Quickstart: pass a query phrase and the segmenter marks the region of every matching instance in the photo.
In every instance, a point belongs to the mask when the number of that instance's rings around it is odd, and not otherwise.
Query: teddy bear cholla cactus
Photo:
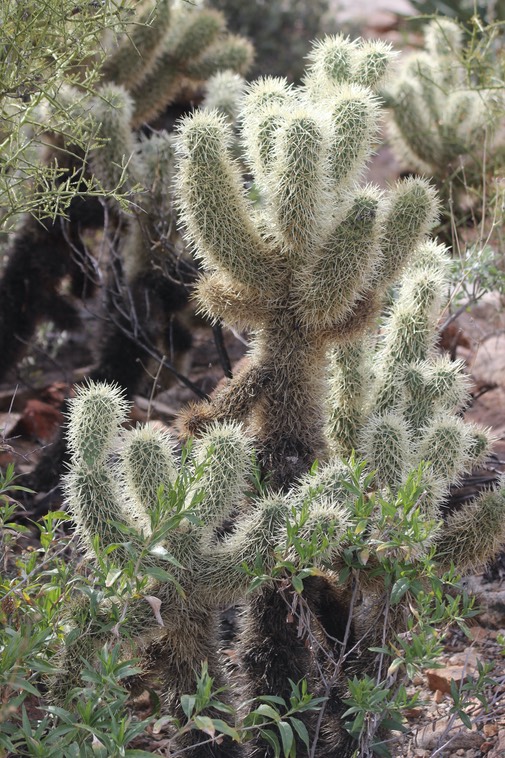
[[[115,50],[111,50],[103,66],[104,81],[124,86],[131,93],[134,103],[131,125],[135,128],[159,115],[165,107],[183,93],[196,92],[215,72],[227,69],[243,73],[250,67],[253,55],[252,46],[244,37],[227,34],[225,17],[216,10],[186,6],[170,9],[170,0],[164,0],[157,4],[149,3],[128,30]]]
[[[351,344],[337,347],[331,354],[327,429],[333,454],[346,459],[353,449],[365,460],[372,477],[368,486],[389,503],[395,503],[412,472],[424,462],[417,504],[425,522],[422,535],[412,543],[405,540],[396,555],[408,556],[414,565],[434,550],[436,569],[444,572],[454,566],[461,572],[479,569],[497,554],[505,542],[505,481],[498,482],[495,489],[484,492],[452,513],[448,504],[450,486],[458,483],[465,473],[485,459],[492,440],[489,430],[465,423],[458,414],[468,401],[468,381],[460,361],[450,361],[436,351],[437,326],[449,262],[445,246],[427,240],[418,247],[416,254],[399,280],[379,335],[374,328]],[[369,628],[347,602],[347,612],[359,657],[344,666],[346,677],[376,672],[377,661],[367,652],[369,648],[380,645],[380,630],[388,626],[388,639],[394,643],[395,634],[404,634],[407,627],[405,603],[395,605],[386,612],[381,562],[387,554],[395,555],[395,549],[387,536],[395,517],[384,518],[379,498],[367,522],[366,569],[354,577],[361,600],[375,622]],[[326,732],[327,747],[342,748],[342,732],[337,719],[343,711],[342,699],[347,697],[338,681],[331,696],[336,719]],[[350,593],[348,581],[334,587],[335,602],[332,611],[345,605]]]
[[[187,119],[181,126],[180,202],[189,237],[208,272],[197,287],[202,309],[210,316],[254,332],[250,361],[208,404],[191,407],[184,418],[188,433],[200,432],[212,419],[244,419],[259,448],[263,467],[275,487],[286,488],[317,459],[327,457],[325,426],[325,372],[327,351],[331,345],[357,369],[345,371],[346,388],[358,385],[367,374],[362,364],[362,336],[373,329],[386,290],[416,256],[424,261],[427,271],[415,275],[403,294],[413,302],[398,318],[393,331],[404,336],[404,355],[397,354],[394,334],[389,341],[389,367],[375,387],[384,415],[404,358],[418,363],[405,370],[412,396],[404,411],[409,424],[423,426],[419,400],[431,412],[428,396],[442,408],[464,402],[465,391],[456,369],[444,362],[434,367],[421,365],[429,357],[415,339],[433,340],[430,316],[438,306],[440,249],[423,238],[436,217],[436,200],[430,186],[419,178],[402,181],[386,195],[357,184],[375,138],[379,113],[372,89],[381,85],[390,57],[387,47],[377,43],[354,43],[337,36],[316,45],[304,87],[294,91],[279,79],[266,79],[252,85],[243,105],[242,131],[246,157],[261,197],[256,206],[246,197],[239,172],[228,151],[229,130],[218,115],[201,113]],[[305,662],[300,644],[284,622],[285,608],[269,589],[253,600],[246,618],[241,658],[250,680],[248,695],[286,694],[287,671],[298,671],[296,656]],[[401,446],[408,429],[406,420],[383,416],[375,423],[375,465],[382,464],[377,483],[401,484],[414,457],[406,460]],[[321,626],[331,636],[335,617],[350,618],[349,590],[321,581],[322,587],[307,586],[307,600]],[[487,444],[486,435],[475,434],[475,446],[466,445],[464,465],[479,458]],[[462,426],[456,420],[453,426],[440,424],[437,430],[459,449]],[[360,424],[362,409],[348,403],[337,424]],[[437,474],[424,481],[433,502],[439,503],[443,487]],[[446,478],[456,477],[462,457],[447,464]],[[340,749],[345,742],[341,726],[332,729]],[[257,755],[264,754],[265,746],[257,745]],[[381,443],[386,451],[382,461],[379,457]]]
[[[450,260],[444,247],[430,241],[420,246],[415,258],[400,279],[395,299],[384,321],[381,335],[368,335],[349,346],[338,347],[331,356],[328,432],[335,452],[345,458],[354,449],[369,463],[379,487],[388,487],[394,491],[404,483],[409,473],[423,461],[430,464],[425,474],[423,508],[427,516],[437,521],[443,517],[451,485],[459,485],[465,473],[484,462],[492,444],[492,436],[489,430],[464,422],[459,414],[468,402],[468,380],[461,361],[452,361],[436,352],[437,324]],[[436,538],[438,563],[447,568],[451,562],[462,572],[480,568],[496,554],[505,541],[503,513],[505,491],[499,484],[496,491],[484,493],[474,501],[446,517],[443,531]]]
[[[229,154],[230,132],[222,117],[214,113],[200,112],[184,120],[180,132],[180,203],[189,238],[208,272],[198,286],[198,297],[207,315],[238,327],[252,329],[254,338],[249,365],[206,406],[193,407],[187,414],[187,429],[192,434],[212,419],[246,419],[274,485],[283,487],[308,468],[315,458],[325,458],[326,446],[323,430],[324,368],[327,348],[332,342],[346,344],[366,328],[379,310],[382,295],[434,221],[436,204],[433,190],[421,179],[402,181],[385,196],[376,187],[357,185],[378,129],[379,107],[370,86],[380,85],[391,53],[382,43],[354,44],[338,36],[317,45],[313,53],[313,62],[303,87],[295,91],[278,79],[264,79],[252,85],[243,105],[242,131],[247,159],[262,197],[256,207],[246,196],[238,168]]]
[[[67,499],[76,524],[76,530],[90,556],[114,544],[118,546],[110,556],[120,567],[133,560],[139,573],[169,566],[176,582],[151,579],[145,594],[161,601],[158,620],[146,598],[130,598],[122,627],[125,651],[133,644],[133,655],[141,655],[146,667],[157,673],[168,706],[176,712],[181,694],[195,691],[196,675],[206,659],[216,687],[224,683],[217,655],[217,609],[228,606],[243,597],[250,581],[242,567],[244,563],[252,567],[259,556],[267,572],[273,564],[275,549],[286,542],[286,522],[294,507],[302,508],[303,487],[298,491],[297,507],[287,495],[268,494],[252,504],[248,512],[238,514],[233,532],[219,539],[215,532],[232,513],[245,495],[253,466],[251,445],[236,423],[216,424],[195,444],[192,452],[195,475],[182,472],[188,487],[182,486],[169,434],[149,426],[127,431],[121,429],[128,406],[116,388],[98,383],[80,389],[72,402],[68,435],[72,456],[71,469],[66,479]],[[69,629],[79,630],[61,656],[62,673],[52,684],[52,698],[62,703],[78,683],[82,657],[90,658],[107,636],[80,601],[69,613]],[[342,476],[340,463],[332,479],[327,470],[311,514],[305,519],[299,535],[308,540],[331,531],[335,538],[323,559],[338,555],[341,538],[349,522],[338,477]],[[156,509],[161,485],[166,493],[180,492],[193,518],[183,518],[156,544],[149,541],[152,527],[150,513]],[[194,747],[193,755],[236,755],[236,746],[226,740],[222,748]],[[157,527],[175,515],[169,510],[164,511]],[[118,598],[100,611],[103,619],[110,604],[125,602]],[[194,732],[189,741],[200,742],[202,737]],[[174,565],[164,559],[168,552],[175,560]]]
[[[212,113],[196,113],[181,124],[179,190],[181,209],[190,240],[208,272],[197,287],[202,309],[211,317],[254,332],[249,364],[215,395],[211,402],[190,408],[185,417],[186,431],[199,434],[212,419],[245,421],[258,447],[262,466],[274,488],[286,489],[318,459],[327,458],[325,429],[326,357],[330,344],[349,345],[371,324],[380,311],[384,292],[397,276],[436,219],[436,198],[428,183],[418,178],[400,182],[386,195],[373,186],[358,185],[378,131],[379,107],[374,91],[383,81],[391,54],[383,43],[353,42],[338,36],[316,44],[304,86],[295,90],[279,79],[264,79],[252,85],[244,100],[241,128],[246,158],[261,198],[256,206],[246,196],[240,172],[229,151],[230,131],[222,117]],[[286,624],[286,604],[268,587],[249,607],[242,636],[241,657],[247,680],[247,698],[265,693],[289,697],[288,678],[297,681],[300,669],[311,669],[310,655],[293,626]],[[344,618],[348,604],[345,590],[334,599],[331,582],[322,581],[307,594],[319,623],[331,634],[335,614]],[[263,755],[266,745],[258,744],[253,748]]]
[[[463,31],[456,22],[446,18],[436,18],[427,25],[425,36],[425,51],[413,54],[405,60],[396,77],[385,91],[386,104],[393,110],[390,128],[393,145],[407,167],[433,176],[441,180],[451,177],[464,167],[466,182],[482,181],[483,150],[486,146],[492,152],[493,137],[500,122],[504,104],[503,93],[499,88],[483,86],[474,80],[465,63],[465,49],[463,45]]]

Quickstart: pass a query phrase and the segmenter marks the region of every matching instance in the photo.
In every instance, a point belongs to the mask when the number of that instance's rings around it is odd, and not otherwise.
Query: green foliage
[[[469,309],[476,304],[488,293],[497,293],[501,296],[505,295],[505,274],[501,259],[500,248],[495,245],[485,244],[473,244],[463,250],[459,251],[452,257],[450,274],[451,296],[451,314],[448,318],[448,323],[454,321],[462,311]]]
[[[150,426],[124,429],[127,406],[116,388],[94,383],[78,391],[72,403],[68,437],[73,460],[66,478],[67,501],[89,561],[88,575],[77,574],[56,551],[58,513],[47,516],[41,528],[41,549],[18,559],[10,553],[18,535],[12,526],[11,471],[0,489],[5,529],[4,554],[17,569],[13,581],[1,582],[2,658],[2,747],[21,755],[57,755],[63,746],[69,755],[143,755],[129,744],[149,726],[170,729],[182,751],[236,755],[236,746],[260,739],[271,755],[291,758],[331,735],[334,753],[389,755],[378,734],[401,727],[401,711],[410,706],[403,680],[440,654],[441,631],[450,623],[464,624],[476,611],[459,589],[455,572],[484,563],[505,540],[503,483],[442,522],[448,487],[487,453],[488,435],[456,418],[468,394],[460,365],[435,357],[436,327],[447,267],[444,248],[424,239],[436,216],[436,196],[425,180],[407,179],[388,193],[358,183],[379,127],[376,91],[384,81],[391,50],[382,43],[356,42],[337,36],[315,45],[303,87],[294,90],[281,79],[262,79],[248,89],[242,114],[242,132],[258,198],[254,205],[243,189],[241,170],[230,154],[233,135],[226,102],[221,116],[208,108],[185,120],[180,132],[180,201],[189,235],[207,271],[198,289],[200,301],[209,315],[255,330],[251,363],[212,403],[190,412],[188,426],[202,435],[184,450],[179,464],[169,435]],[[248,46],[232,38],[218,52],[213,43],[222,41],[223,23],[219,14],[182,10],[159,58],[163,27],[139,28],[124,38],[104,69],[111,80],[91,102],[90,120],[105,151],[91,156],[105,185],[124,186],[131,194],[172,174],[173,147],[162,134],[138,142],[131,127],[144,117],[143,95],[159,106],[187,76],[198,82],[226,58],[248,58]],[[307,650],[306,678],[290,683],[291,695],[270,690],[246,704],[247,715],[237,714],[218,655],[217,613],[247,596],[271,626],[279,623],[278,607],[269,617],[265,591],[273,593],[281,606],[281,633],[292,623]],[[41,676],[48,677],[53,704],[38,724],[28,718],[27,698],[40,696]],[[147,689],[163,711],[139,723],[130,713],[131,699]],[[121,61],[128,46],[145,46],[146,77],[132,80]],[[482,671],[474,690],[453,693],[454,711],[465,723],[466,694],[484,695],[488,671]],[[246,421],[274,490],[261,479],[242,420]],[[333,345],[330,410],[324,384],[327,350]],[[392,284],[391,305],[377,338],[374,325]],[[332,637],[324,623],[338,611],[344,629]],[[344,462],[354,448],[367,462]],[[160,70],[170,85],[161,96]],[[273,661],[262,658],[261,680]]]
[[[333,352],[330,373],[330,407],[328,432],[333,439],[335,452],[347,456],[353,449],[359,452],[375,472],[376,486],[396,489],[423,460],[431,463],[422,482],[426,488],[423,507],[434,520],[441,518],[440,508],[447,498],[451,484],[459,482],[464,473],[484,460],[491,444],[491,432],[463,423],[457,412],[467,404],[467,383],[461,363],[449,361],[436,353],[437,324],[449,260],[443,247],[430,242],[419,248],[418,255],[399,281],[392,306],[384,319],[381,337],[368,335],[348,348]],[[446,567],[453,561],[460,571],[471,570],[486,563],[505,541],[505,534],[499,524],[502,518],[501,490],[499,485],[496,493],[487,493],[448,518],[439,542],[439,560]],[[468,534],[468,542],[461,539],[463,534]]]
[[[131,14],[130,2],[110,0],[98,4],[86,3],[80,8],[71,0],[51,0],[44,4],[34,1],[19,3],[15,0],[6,0],[2,4],[0,23],[0,112],[3,120],[0,135],[0,220],[2,227],[18,213],[39,209],[42,202],[50,216],[59,210],[64,212],[75,192],[75,186],[82,177],[80,173],[67,176],[56,192],[57,166],[41,166],[38,153],[45,145],[62,136],[84,153],[97,143],[79,103],[71,105],[58,97],[62,87],[69,84],[79,86],[83,94],[97,87],[101,64],[106,54],[101,42],[106,31],[113,38],[122,32]],[[47,134],[48,126],[46,112],[50,102],[52,111],[51,137]],[[34,184],[33,194],[27,193],[28,184]]]
[[[226,735],[238,743],[247,742],[252,733],[265,732],[285,749],[278,755],[289,756],[289,730],[304,730],[295,715],[304,711],[317,709],[321,701],[308,694],[305,682],[294,686],[291,702],[287,706],[278,699],[267,708],[268,697],[257,703],[246,718],[229,723],[234,714],[221,687],[216,686],[204,662],[192,688],[180,698],[180,717],[159,714],[159,704],[153,715],[139,721],[131,712],[131,682],[144,673],[137,660],[127,658],[128,644],[118,642],[118,629],[123,630],[128,606],[137,595],[148,591],[149,576],[140,576],[134,558],[119,571],[115,563],[116,551],[112,545],[99,554],[93,572],[79,570],[66,556],[72,541],[62,533],[61,524],[69,517],[61,512],[49,513],[40,525],[40,549],[23,551],[18,543],[29,530],[10,521],[15,504],[10,495],[21,489],[13,482],[10,471],[0,480],[1,496],[0,513],[4,535],[8,535],[2,560],[8,571],[0,583],[0,676],[0,753],[33,756],[126,756],[130,758],[149,754],[130,745],[149,725],[156,732],[168,727],[182,740],[190,733],[203,735],[202,740],[222,740]],[[180,489],[168,505],[160,488],[157,506],[152,511],[152,536],[145,540],[145,550],[156,549],[157,559],[170,567],[173,557],[161,549],[160,540],[196,517],[192,511],[184,507],[175,513],[174,501],[184,501],[184,491],[197,485],[199,473],[192,470],[181,475]],[[80,617],[85,630],[93,623],[96,635],[91,645],[78,645],[83,657],[77,662],[78,671],[70,705],[44,703],[48,679],[53,682],[62,676],[60,652],[62,645],[77,645],[82,629],[69,627],[69,615],[76,621]],[[40,704],[41,716],[35,720],[31,714],[34,702]],[[155,580],[170,581],[170,574],[154,571]],[[209,711],[215,712],[213,719],[206,715]],[[195,493],[191,501],[199,501]]]
[[[201,513],[209,518],[207,484],[213,465],[221,466],[227,453],[199,444],[199,450],[186,452],[177,479],[164,490],[161,480],[155,503],[151,501],[149,528],[140,537],[134,528],[121,525],[122,546],[93,544],[95,560],[91,571],[77,571],[61,557],[68,547],[58,528],[64,513],[50,514],[41,525],[41,549],[24,555],[9,550],[9,565],[16,565],[16,572],[0,586],[2,664],[0,682],[3,698],[1,747],[19,755],[81,755],[134,756],[143,754],[130,743],[150,725],[155,733],[168,727],[181,745],[189,737],[194,750],[203,741],[228,739],[240,746],[260,735],[279,758],[295,758],[298,744],[309,746],[317,736],[308,731],[303,715],[325,710],[329,694],[321,685],[311,692],[308,680],[293,684],[290,699],[268,694],[249,704],[247,715],[238,717],[218,676],[194,660],[198,675],[187,681],[168,713],[156,711],[141,722],[130,713],[131,694],[150,686],[147,669],[154,669],[157,690],[160,667],[169,650],[165,643],[161,657],[153,665],[152,634],[159,640],[202,605],[203,595],[193,610],[189,600],[201,578],[194,574],[189,581],[173,549],[201,526]],[[437,527],[423,507],[423,469],[408,478],[393,500],[372,492],[373,474],[364,472],[364,464],[335,462],[317,466],[281,500],[264,495],[249,504],[249,514],[237,519],[237,534],[212,544],[212,561],[218,564],[212,580],[213,605],[217,605],[218,581],[223,581],[222,555],[247,539],[255,541],[255,549],[235,553],[225,570],[228,575],[235,566],[244,594],[272,582],[282,594],[291,586],[299,603],[289,602],[295,618],[311,591],[304,585],[313,577],[329,575],[342,593],[357,582],[368,601],[350,608],[356,635],[371,648],[367,676],[351,675],[345,700],[346,729],[366,746],[366,736],[376,754],[387,755],[386,748],[376,737],[377,730],[401,727],[402,711],[414,703],[404,694],[404,673],[412,677],[421,667],[432,666],[441,650],[441,630],[455,621],[461,625],[476,612],[459,591],[453,571],[439,576],[433,540]],[[47,715],[35,723],[25,710],[26,699],[41,698],[41,684],[49,678],[58,702],[45,708]],[[487,669],[475,685],[454,697],[454,711],[465,722],[467,705],[475,693],[483,699],[489,680]],[[135,444],[143,447],[144,431],[119,433],[126,444],[130,435]],[[309,635],[318,628],[305,611],[303,625]],[[185,563],[205,558],[201,549]],[[160,595],[162,586],[173,586],[174,593]],[[75,400],[77,418],[85,394]],[[377,626],[370,635],[370,618],[377,618]],[[453,597],[446,595],[447,585],[455,587]],[[186,647],[189,643],[187,630],[182,634]],[[69,681],[68,665],[76,667]],[[121,403],[112,389],[111,401]],[[225,428],[225,440],[235,432]]]

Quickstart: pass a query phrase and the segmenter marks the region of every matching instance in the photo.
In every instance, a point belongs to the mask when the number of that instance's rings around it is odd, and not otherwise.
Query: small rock
[[[438,689],[437,689],[435,693],[435,695],[434,699],[437,704],[439,704],[443,701],[444,697],[444,693],[442,690]]]
[[[403,715],[408,719],[412,719],[413,720],[419,718],[423,713],[423,709],[421,708],[411,708],[403,711]]]
[[[489,638],[490,634],[490,630],[486,629],[479,625],[477,625],[470,628],[470,635],[472,639],[477,642],[481,642],[485,641]]]
[[[487,737],[493,737],[497,735],[498,733],[498,726],[495,724],[488,723],[483,726],[483,732],[486,738]]]
[[[479,747],[482,743],[482,737],[476,729],[468,730],[460,724],[456,723],[449,727],[450,722],[450,718],[443,718],[423,728],[416,736],[417,746],[428,750],[432,750],[447,744],[450,746],[450,754],[454,755],[458,749],[466,750]]]
[[[477,668],[478,658],[476,651],[471,647],[466,647],[463,651],[451,656],[448,663],[452,666],[459,666],[468,670]]]
[[[462,665],[451,666],[427,671],[426,674],[429,688],[433,691],[439,690],[443,693],[450,693],[451,682],[453,679],[458,687],[463,679],[469,679],[476,668],[469,665],[465,667],[463,663]]]
[[[18,413],[9,412],[7,413],[0,413],[0,438],[5,439],[10,438],[11,434],[22,417],[22,414]]]
[[[498,739],[493,748],[488,754],[488,758],[502,758],[505,754],[505,728],[500,728],[498,735]]]

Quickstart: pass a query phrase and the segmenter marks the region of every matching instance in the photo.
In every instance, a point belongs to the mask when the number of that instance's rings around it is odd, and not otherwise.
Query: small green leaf
[[[281,736],[282,746],[285,758],[289,758],[291,751],[293,745],[294,739],[293,731],[290,724],[284,721],[279,721],[277,725]]]
[[[307,729],[304,723],[299,719],[294,717],[290,717],[289,719],[292,725],[305,746],[309,749],[309,737]]]
[[[105,580],[105,586],[109,589],[122,574],[122,569],[116,568],[112,568],[108,573]]]
[[[265,729],[261,729],[260,732],[263,738],[270,744],[274,751],[275,758],[280,758],[281,752],[280,744],[277,737],[275,733],[270,730]]]
[[[392,718],[387,718],[382,720],[380,724],[381,728],[383,728],[389,731],[393,730],[398,731],[405,733],[409,731],[407,727],[400,721],[396,719]]]
[[[195,705],[196,699],[196,695],[189,695],[185,694],[181,696],[181,706],[186,717],[190,719],[193,713]]]
[[[471,730],[472,728],[472,721],[468,715],[463,711],[462,710],[458,710],[458,715],[463,724],[469,729]]]
[[[261,702],[269,702],[277,704],[283,706],[287,705],[286,704],[284,699],[278,696],[270,695],[263,695],[258,698]]]
[[[204,716],[195,716],[193,722],[196,727],[197,728],[207,734],[211,737],[214,737],[216,730],[213,720],[211,718]]]
[[[71,520],[70,514],[63,511],[52,511],[43,516],[43,521],[50,523],[56,520],[67,521]]]
[[[408,590],[410,586],[410,580],[404,577],[400,577],[394,584],[391,591],[391,604],[395,604],[399,602],[401,598],[405,595]]]
[[[13,688],[17,688],[36,696],[37,697],[41,697],[40,692],[30,683],[23,679],[20,679],[16,677],[10,686]]]
[[[214,725],[217,731],[230,737],[235,741],[239,743],[240,741],[240,736],[236,729],[235,729],[228,724],[222,720],[218,719],[213,719]]]
[[[451,696],[454,702],[456,703],[460,700],[458,686],[455,680],[451,678],[450,685],[450,690]]]
[[[179,569],[184,570],[185,568],[164,546],[160,545],[154,545],[149,551],[149,553],[156,557],[156,558],[170,563]]]
[[[294,589],[298,594],[302,594],[303,592],[303,582],[299,575],[293,575],[292,578],[292,584]]]
[[[156,720],[156,721],[153,725],[152,730],[153,734],[158,735],[165,726],[174,723],[174,716],[165,715]],[[181,699],[181,705],[184,711],[184,707],[182,704],[182,697]]]
[[[373,753],[381,758],[391,758],[391,754],[386,744],[382,742],[380,743],[376,743],[372,745]]]
[[[269,705],[265,703],[261,703],[254,711],[255,713],[268,717],[276,722],[280,722],[280,716],[278,712],[273,708]]]

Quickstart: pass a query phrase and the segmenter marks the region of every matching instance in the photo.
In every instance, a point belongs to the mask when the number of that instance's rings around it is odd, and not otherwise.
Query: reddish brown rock
[[[471,665],[468,666],[456,665],[427,671],[426,674],[429,688],[434,692],[439,691],[443,693],[450,693],[451,682],[453,679],[458,687],[463,680],[470,679],[474,670]]]

